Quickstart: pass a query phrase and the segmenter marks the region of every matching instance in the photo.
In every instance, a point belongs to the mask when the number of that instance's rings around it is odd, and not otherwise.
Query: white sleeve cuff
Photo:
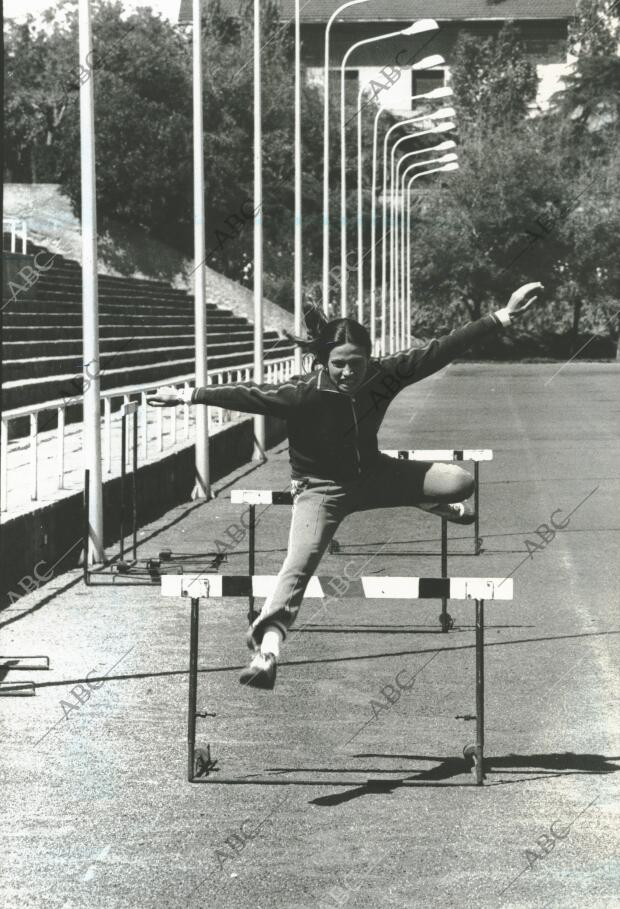
[[[185,404],[190,404],[191,402],[194,389],[186,386],[182,390],[180,393],[181,398]]]
[[[503,308],[495,311],[494,314],[496,318],[500,321],[503,326],[508,326],[511,322],[511,316],[506,306]]]

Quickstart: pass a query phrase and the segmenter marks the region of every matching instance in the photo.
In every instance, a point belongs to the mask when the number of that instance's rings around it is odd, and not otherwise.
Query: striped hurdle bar
[[[482,541],[479,536],[479,463],[493,459],[493,453],[491,449],[435,450],[382,450],[382,453],[394,458],[421,461],[474,461],[475,492],[474,555],[480,555]],[[256,505],[291,505],[293,500],[290,491],[232,489],[231,494],[231,504],[247,504],[249,508],[249,536],[248,575],[253,577],[255,572],[256,530]],[[447,519],[441,518],[441,577],[447,577],[448,540]],[[443,632],[448,632],[453,626],[453,621],[447,610],[447,600],[442,597],[442,609],[439,620]],[[257,614],[254,608],[254,597],[249,595],[248,619],[251,624]]]
[[[189,669],[187,778],[189,782],[234,784],[323,785],[311,779],[294,780],[270,777],[232,777],[218,776],[217,760],[213,759],[210,747],[196,749],[196,719],[216,715],[205,711],[197,711],[197,694],[200,600],[217,598],[267,597],[275,587],[277,576],[230,576],[215,574],[167,575],[161,577],[161,595],[167,597],[185,597],[191,600]],[[450,578],[386,577],[369,576],[354,579],[342,596],[372,599],[399,599],[418,600],[441,597],[475,601],[476,729],[476,742],[465,746],[463,753],[478,786],[484,784],[484,600],[513,600],[513,579],[457,577]],[[313,576],[308,583],[305,596],[325,599],[329,576]],[[348,786],[356,782],[349,780],[328,780],[325,785]],[[389,780],[390,785],[415,785],[415,781]]]

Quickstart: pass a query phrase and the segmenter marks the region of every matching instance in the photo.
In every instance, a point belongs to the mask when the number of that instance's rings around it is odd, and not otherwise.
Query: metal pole
[[[325,313],[329,315],[329,206],[329,135],[330,131],[329,116],[329,73],[330,53],[329,48],[331,27],[337,16],[347,8],[368,1],[366,0],[348,0],[332,13],[326,25],[324,47],[324,82],[323,115],[323,255],[322,264],[323,308]]]
[[[90,581],[88,562],[88,544],[90,527],[89,516],[89,500],[90,478],[90,471],[86,469],[84,475],[83,510],[83,580],[85,585],[89,585]]]
[[[80,83],[81,210],[82,234],[83,358],[84,381],[83,404],[83,444],[85,468],[90,472],[88,550],[83,556],[90,565],[104,560],[100,417],[100,369],[97,258],[96,183],[96,167],[94,117],[94,73],[90,77]],[[89,0],[79,0],[79,59],[86,65],[92,58],[92,42]]]
[[[254,147],[253,151],[254,171],[254,209],[255,213],[254,232],[254,382],[259,385],[263,383],[264,374],[263,351],[263,251],[262,182],[262,125],[260,52],[261,44],[260,9],[260,0],[254,0],[254,24],[253,47],[254,81]],[[265,416],[257,415],[253,419],[255,441],[252,459],[264,461],[265,439]]]
[[[407,349],[411,346],[411,194],[407,190],[407,233],[406,246],[407,268],[406,291],[406,322],[405,345]]]
[[[194,180],[194,237],[195,259],[194,282],[195,356],[195,379],[197,387],[206,387],[208,379],[206,305],[205,238],[204,142],[203,135],[202,62],[201,0],[193,0],[193,158]],[[192,499],[210,498],[208,407],[196,407],[195,412],[195,482]]]
[[[256,528],[256,506],[253,504],[249,504],[249,558],[249,576],[253,578],[255,571],[255,550]],[[257,614],[254,608],[254,597],[251,593],[248,598],[249,602],[248,620],[251,625]]]
[[[187,777],[189,782],[193,781],[194,775],[195,734],[196,728],[197,680],[199,625],[199,599],[191,598],[190,628],[189,682],[188,712],[187,755]]]
[[[138,454],[138,410],[136,409],[133,414],[133,430],[132,453],[132,537],[133,561],[137,561],[137,476]]]
[[[375,115],[373,127],[372,177],[371,194],[371,251],[370,274],[370,327],[373,355],[375,354],[376,336],[376,225],[376,200],[377,178],[377,154],[378,132],[378,119],[384,108],[380,108]]]
[[[340,70],[340,174],[341,203],[340,208],[340,249],[341,271],[340,275],[341,299],[340,314],[342,318],[346,317],[348,305],[347,295],[348,275],[347,252],[347,209],[346,186],[346,142],[345,109],[346,92],[345,87],[345,66],[343,61]]]
[[[362,189],[362,101],[364,88],[363,87],[358,91],[357,106],[357,236],[358,270],[358,284],[357,317],[359,322],[363,324],[363,212]]]
[[[294,329],[295,333],[299,338],[302,328],[302,210],[301,177],[301,74],[300,47],[301,42],[300,31],[300,11],[299,0],[295,0],[295,75],[294,104],[295,108],[294,117],[294,192],[295,196],[294,233]],[[300,347],[296,346],[294,354],[295,374],[302,374],[302,352]]]
[[[475,555],[479,555],[481,550],[481,544],[482,542],[479,536],[479,515],[480,501],[479,478],[479,462],[475,461],[474,464],[474,479],[475,483],[474,498],[475,521],[474,526],[475,540],[474,549]]]
[[[447,578],[447,529],[447,519],[442,517],[441,522],[441,578]],[[442,601],[441,626],[442,632],[448,632],[449,628],[449,622],[447,610],[447,598],[443,597]]]
[[[125,494],[126,472],[126,414],[123,412],[121,419],[121,461],[120,484],[120,505],[119,534],[120,538],[119,543],[119,560],[124,562],[124,545],[125,523]]]
[[[329,315],[329,172],[329,63],[329,43],[332,18],[331,16],[325,31],[324,54],[324,87],[323,110],[323,231],[322,270],[322,286],[323,308],[325,314]]]
[[[476,722],[476,785],[483,785],[484,773],[483,763],[484,759],[484,600],[476,600]]]

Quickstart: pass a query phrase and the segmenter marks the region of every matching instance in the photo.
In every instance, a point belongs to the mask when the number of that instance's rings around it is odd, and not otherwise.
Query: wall
[[[386,83],[379,70],[384,66],[395,66],[398,59],[404,62],[416,55],[416,61],[428,55],[441,54],[449,66],[459,34],[464,30],[481,39],[496,35],[503,22],[472,21],[468,22],[442,22],[438,31],[425,33],[412,37],[400,36],[366,45],[350,55],[347,68],[359,70],[362,81],[372,78]],[[545,109],[551,94],[560,87],[559,79],[566,70],[567,58],[567,22],[563,20],[538,20],[518,23],[528,56],[536,66],[541,81],[536,104]],[[330,80],[333,90],[339,85],[339,67],[345,53],[357,41],[395,31],[409,23],[393,22],[389,23],[348,23],[344,26],[334,25],[330,45],[330,58],[333,69]],[[302,25],[303,61],[308,67],[308,78],[318,85],[323,83],[324,26],[316,24]],[[408,98],[411,92],[411,73],[403,73],[401,78],[378,96],[381,105],[390,108],[409,108]]]

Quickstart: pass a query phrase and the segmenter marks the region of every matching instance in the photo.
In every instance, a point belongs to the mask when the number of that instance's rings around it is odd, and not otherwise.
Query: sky
[[[54,6],[54,0],[4,0],[3,7],[5,19],[9,18],[24,19],[29,12],[36,16],[44,10]],[[123,8],[130,12],[140,6],[150,6],[154,11],[171,20],[176,21],[180,5],[180,0],[138,0],[134,2],[130,0],[123,0]]]

